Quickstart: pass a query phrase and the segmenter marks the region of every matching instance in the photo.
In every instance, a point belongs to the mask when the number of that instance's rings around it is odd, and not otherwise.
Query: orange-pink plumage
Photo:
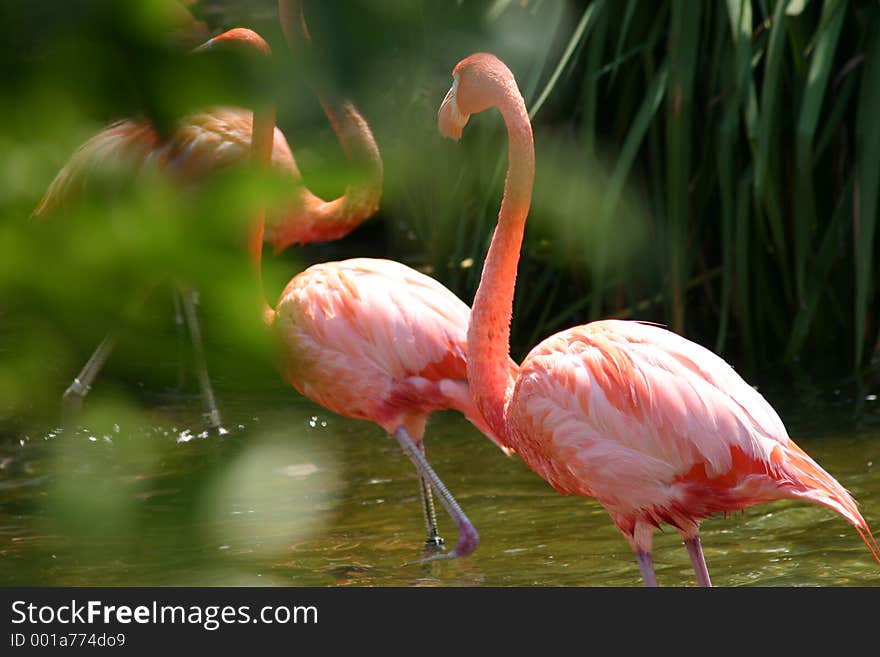
[[[280,339],[282,359],[281,371],[284,379],[304,395],[340,415],[373,421],[392,434],[402,424],[417,443],[422,439],[428,414],[447,407],[460,411],[481,430],[489,432],[467,389],[466,340],[469,307],[435,280],[395,261],[360,258],[314,265],[292,279],[282,293],[275,312],[274,327]]]
[[[465,556],[477,548],[479,538],[475,528],[425,459],[423,438],[429,414],[446,408],[462,412],[480,431],[502,447],[471,398],[467,378],[467,329],[470,311],[466,304],[435,280],[397,262],[379,259],[357,258],[313,265],[293,278],[285,288],[274,311],[267,303],[264,316],[277,338],[282,377],[302,394],[339,415],[374,422],[396,437],[419,472],[429,545],[441,544],[430,494],[432,487],[460,530],[454,550],[429,558]],[[507,359],[508,375],[512,376],[517,366]]]
[[[92,193],[106,181],[129,181],[148,173],[162,172],[177,184],[191,184],[229,167],[245,162],[251,154],[252,112],[241,108],[220,107],[191,114],[183,118],[170,136],[163,139],[149,121],[128,119],[116,122],[85,142],[58,173],[34,212],[36,216],[49,215],[78,201],[80,197]],[[340,135],[359,143],[347,148],[358,150],[364,160],[369,162],[369,171],[362,184],[350,186],[342,197],[326,202],[306,188],[286,138],[280,129],[275,127],[271,161],[273,169],[290,180],[290,190],[283,209],[268,215],[265,238],[277,252],[291,245],[334,240],[343,237],[376,212],[381,194],[382,165],[375,142],[367,124],[351,103],[345,102],[338,108],[324,107]]]
[[[539,463],[540,472],[558,491],[595,497],[603,505],[637,550],[650,551],[650,544],[636,539],[645,533],[635,530],[638,524],[657,526],[664,521],[691,535],[703,517],[784,498],[802,498],[831,507],[865,532],[868,528],[848,493],[789,438],[779,417],[762,396],[716,354],[663,328],[636,322],[609,320],[572,328],[541,342],[523,361],[507,414],[512,444],[527,462]]]

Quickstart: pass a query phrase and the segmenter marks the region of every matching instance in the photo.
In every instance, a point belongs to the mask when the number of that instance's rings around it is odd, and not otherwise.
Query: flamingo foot
[[[409,566],[422,564],[443,559],[451,559],[468,556],[474,552],[479,545],[479,534],[473,525],[469,523],[458,526],[459,532],[458,541],[452,550],[448,552],[438,552],[413,561],[405,562],[402,566]],[[443,545],[435,549],[442,550]]]
[[[474,552],[479,545],[479,535],[475,527],[468,521],[467,524],[462,524],[458,526],[459,532],[458,540],[453,550],[448,553],[451,558],[467,556]]]
[[[405,428],[401,426],[393,433],[404,452],[415,466],[420,476],[427,481],[437,494],[441,503],[455,523],[459,531],[458,541],[455,546],[450,552],[431,555],[413,563],[424,563],[429,561],[467,556],[473,552],[479,545],[479,534],[446,487],[428,463],[423,453],[412,440]],[[429,537],[437,533],[430,532]]]
[[[213,408],[201,414],[203,421],[208,431],[215,435],[222,435],[228,432],[223,427],[218,409]]]

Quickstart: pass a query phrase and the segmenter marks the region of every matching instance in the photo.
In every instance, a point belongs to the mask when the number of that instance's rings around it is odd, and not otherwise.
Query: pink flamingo
[[[458,542],[449,553],[437,554],[427,559],[465,556],[473,552],[479,544],[478,532],[426,459],[423,440],[429,414],[440,409],[456,409],[489,438],[498,443],[471,399],[467,381],[467,329],[470,311],[466,304],[435,280],[400,263],[381,259],[359,258],[313,265],[289,280],[274,310],[265,299],[260,268],[263,238],[259,221],[251,239],[251,256],[256,267],[265,324],[278,336],[281,377],[306,397],[341,416],[372,421],[394,436],[417,470],[427,533],[426,546],[436,548],[442,547],[431,491],[432,487],[459,530]],[[511,377],[517,366],[509,359],[507,363]],[[269,157],[265,150],[257,155],[265,163]]]
[[[427,419],[432,412],[443,409],[457,409],[486,436],[499,443],[473,402],[467,383],[467,330],[470,308],[446,288],[433,279],[399,263],[381,259],[359,258],[313,265],[294,277],[283,290],[275,311],[264,301],[264,322],[278,335],[281,377],[306,397],[342,416],[372,421],[394,436],[417,469],[429,548],[442,546],[431,491],[432,487],[460,531],[454,550],[432,558],[466,556],[478,547],[479,534],[425,457],[423,440]],[[258,264],[260,251],[257,245],[252,252]],[[511,360],[507,363],[511,373],[517,368]],[[261,243],[258,235],[252,243]]]
[[[253,119],[250,111],[237,108],[216,108],[186,117],[169,139],[163,139],[149,121],[128,119],[115,123],[82,145],[57,175],[34,212],[35,217],[43,217],[71,204],[87,189],[94,171],[123,167],[134,174],[157,165],[175,180],[186,183],[201,179],[213,172],[243,161],[251,152],[251,132]],[[270,218],[265,235],[277,253],[291,245],[340,239],[376,212],[382,191],[383,166],[371,129],[353,104],[347,101],[331,103],[321,98],[321,104],[348,158],[358,163],[363,172],[362,179],[346,188],[343,196],[326,202],[307,189],[283,133],[273,125],[271,160],[273,168],[290,178],[293,194],[286,208]],[[208,426],[216,430],[220,428],[221,420],[207,371],[196,307],[196,291],[178,283],[175,292],[176,322],[180,330],[186,320],[194,350],[196,369]],[[113,333],[105,337],[63,395],[63,416],[66,422],[77,413],[94,380],[116,346]],[[294,0],[279,0],[279,15],[288,45],[294,49],[298,36],[308,43],[309,38],[300,3]],[[268,54],[268,46],[262,38],[251,30],[236,28],[212,39],[198,49],[205,49],[220,43],[237,43]]]
[[[279,336],[282,378],[309,399],[342,416],[373,421],[395,437],[418,471],[429,546],[442,546],[430,491],[432,486],[459,530],[458,542],[448,557],[469,555],[478,545],[478,533],[425,458],[423,438],[428,417],[435,410],[456,409],[493,441],[498,442],[474,404],[468,390],[466,334],[470,308],[440,283],[400,263],[379,259],[357,258],[314,265],[293,278],[283,290],[276,311],[266,311],[267,322]]]
[[[757,504],[789,497],[831,507],[853,525],[879,563],[880,549],[850,494],[789,438],[779,417],[765,399],[716,354],[663,328],[632,321],[599,321],[561,331],[532,348],[513,379],[508,368],[509,332],[517,264],[534,181],[533,135],[524,102],[509,68],[493,55],[477,53],[459,62],[453,71],[453,83],[439,110],[439,132],[457,141],[471,114],[498,107],[509,135],[508,170],[498,221],[475,297],[468,335],[468,376],[476,404],[500,443],[516,451],[527,465],[561,493],[593,497],[605,508],[634,551],[645,585],[657,586],[651,553],[653,532],[666,522],[682,535],[700,586],[711,585],[699,538],[700,521],[711,514],[740,510]]]

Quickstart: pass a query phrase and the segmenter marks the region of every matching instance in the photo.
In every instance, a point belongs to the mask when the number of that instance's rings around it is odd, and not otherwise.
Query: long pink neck
[[[352,103],[344,99],[331,101],[319,96],[322,107],[338,139],[346,157],[357,169],[356,180],[347,186],[343,196],[327,201],[304,189],[302,207],[296,209],[270,230],[267,238],[277,253],[290,245],[339,239],[347,234],[376,212],[381,198],[384,172],[380,153],[369,125]],[[297,53],[302,45],[310,45],[310,38],[303,14],[301,0],[279,0],[279,19],[291,54]]]
[[[262,171],[267,170],[271,164],[275,124],[275,108],[267,106],[255,109],[253,114],[251,148],[251,159],[256,168]],[[261,202],[253,221],[253,226],[248,245],[257,280],[262,310],[263,321],[267,326],[273,324],[275,312],[266,299],[262,273],[262,249],[265,226],[265,204]]]
[[[508,169],[498,223],[486,257],[480,282],[473,304],[468,334],[468,374],[471,391],[480,410],[493,430],[506,445],[510,445],[505,417],[505,410],[512,391],[509,356],[510,348],[510,330],[516,275],[525,224],[529,209],[534,177],[534,151],[532,131],[525,105],[515,84],[501,86],[497,91],[498,99],[494,104],[500,109],[508,131]]]
[[[324,221],[332,231],[334,225],[338,225],[347,233],[375,213],[378,209],[382,193],[383,175],[383,165],[380,153],[369,125],[351,101],[343,100],[331,103],[322,97],[320,101],[326,115],[340,142],[344,155],[356,168],[355,181],[347,185],[343,196],[325,204]]]

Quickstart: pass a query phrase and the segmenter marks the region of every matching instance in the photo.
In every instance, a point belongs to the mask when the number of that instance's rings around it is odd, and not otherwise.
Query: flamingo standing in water
[[[671,524],[683,537],[700,586],[711,585],[698,534],[702,518],[780,499],[798,499],[828,506],[852,524],[880,563],[880,550],[854,499],[840,484],[790,439],[779,417],[765,399],[716,354],[663,328],[633,321],[599,321],[561,331],[532,348],[512,379],[508,368],[510,324],[517,266],[534,179],[534,146],[528,113],[511,71],[495,56],[479,52],[459,62],[453,71],[453,83],[439,110],[438,125],[442,135],[458,140],[470,116],[496,106],[500,111],[509,136],[508,171],[498,221],[475,297],[468,334],[468,376],[477,407],[500,442],[518,453],[528,466],[560,492],[595,498],[607,511],[634,551],[645,586],[657,586],[651,553],[653,532],[663,523]]]
[[[426,459],[423,440],[427,419],[432,412],[443,409],[456,409],[507,453],[478,411],[467,388],[467,329],[470,311],[467,305],[437,281],[402,264],[390,260],[362,258],[313,265],[291,279],[282,292],[274,310],[265,299],[260,272],[262,234],[258,228],[251,240],[252,256],[259,274],[264,323],[275,333],[279,347],[281,377],[305,397],[342,416],[373,421],[395,437],[417,470],[427,533],[426,547],[442,547],[431,490],[435,491],[460,532],[453,550],[429,558],[467,556],[478,547],[478,532]],[[508,359],[508,375],[512,377],[517,365]]]
[[[243,161],[251,152],[252,114],[246,109],[221,107],[191,115],[183,119],[174,133],[164,140],[150,121],[129,119],[116,122],[82,145],[57,175],[34,212],[35,217],[44,217],[72,204],[89,186],[95,171],[123,167],[134,176],[145,169],[158,166],[176,181],[187,183],[202,179],[213,172]],[[370,127],[350,101],[329,102],[321,97],[320,102],[348,158],[359,164],[363,175],[359,181],[348,186],[341,197],[326,201],[311,193],[303,184],[301,175],[283,133],[272,124],[274,133],[270,156],[273,167],[287,176],[292,184],[293,195],[284,211],[271,215],[264,235],[277,253],[291,245],[333,240],[344,236],[376,212],[382,191],[382,161]],[[195,291],[178,283],[175,296],[178,326],[182,328],[184,317],[193,343],[196,368],[208,426],[215,430],[220,428],[221,422],[207,370],[197,315]],[[103,340],[63,395],[63,417],[68,420],[75,415],[95,378],[115,347],[115,338],[111,333]],[[293,50],[299,37],[308,44],[309,38],[300,3],[295,0],[279,0],[279,16],[289,45]],[[268,45],[253,31],[237,27],[209,41],[199,49],[211,48],[214,44],[236,43],[268,53]]]
[[[468,388],[466,335],[470,311],[467,305],[437,281],[402,264],[384,259],[359,258],[313,265],[292,279],[285,287],[275,310],[265,306],[265,321],[279,336],[282,378],[307,397],[339,415],[372,421],[394,436],[418,470],[427,533],[426,546],[442,546],[430,491],[433,487],[460,532],[454,549],[443,556],[453,557],[469,555],[478,546],[478,532],[425,459],[423,437],[428,416],[439,409],[457,409],[489,439],[499,442],[474,404]],[[507,369],[512,373],[517,365],[508,360]]]
[[[263,242],[262,225],[259,221],[251,239],[251,255],[257,271],[265,324],[275,333],[279,347],[281,377],[306,397],[341,416],[372,421],[394,436],[417,469],[427,533],[426,545],[432,548],[442,547],[431,490],[435,491],[460,532],[451,552],[434,554],[431,558],[468,556],[479,544],[478,532],[426,459],[423,440],[427,419],[432,412],[443,409],[457,409],[493,442],[498,442],[474,404],[467,383],[467,329],[470,311],[467,305],[437,281],[402,264],[390,260],[362,258],[313,265],[288,281],[274,310],[266,301],[260,268]],[[264,165],[269,161],[266,148],[254,154]],[[507,360],[510,377],[516,369],[515,362]]]

